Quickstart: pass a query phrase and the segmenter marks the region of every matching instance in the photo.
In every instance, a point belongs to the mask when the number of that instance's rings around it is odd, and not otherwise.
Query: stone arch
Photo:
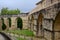
[[[43,36],[42,33],[43,35],[42,31],[43,33],[42,28],[42,27],[43,15],[41,12],[38,16],[37,25],[36,29],[37,27],[37,36]]]
[[[7,18],[9,27],[11,27],[11,18]]]
[[[60,13],[59,11],[55,19],[54,24],[54,30],[56,31],[60,31]]]
[[[6,26],[4,22],[4,20],[5,19],[1,18],[2,22],[2,30],[6,30]]]
[[[54,37],[55,40],[60,40],[60,10],[55,18],[53,25]]]
[[[23,29],[23,23],[22,18],[18,17],[16,18],[17,28],[22,29]]]

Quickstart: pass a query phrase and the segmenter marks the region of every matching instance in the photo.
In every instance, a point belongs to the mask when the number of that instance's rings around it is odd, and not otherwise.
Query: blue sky
[[[36,5],[35,4],[39,1],[41,0],[0,0],[0,9],[4,7],[8,7],[10,9],[14,9],[18,8],[19,9],[23,12],[28,12],[32,10]]]

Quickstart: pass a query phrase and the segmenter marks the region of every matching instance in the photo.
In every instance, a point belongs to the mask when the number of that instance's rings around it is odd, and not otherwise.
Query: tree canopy
[[[20,14],[20,10],[19,9],[11,10],[7,9],[9,8],[2,8],[1,11],[1,15],[10,14],[8,15],[13,14]]]

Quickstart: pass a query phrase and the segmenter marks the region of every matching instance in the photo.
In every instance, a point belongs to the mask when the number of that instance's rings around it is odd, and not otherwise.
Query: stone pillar
[[[52,40],[53,36],[51,31],[48,31],[46,28],[44,31],[44,38],[47,40]]]
[[[0,17],[0,32],[2,29],[2,21]]]
[[[38,32],[37,27],[37,19],[35,19],[34,21],[34,25],[33,28],[34,26],[33,31],[35,36],[37,36],[37,30]]]
[[[31,30],[31,16],[29,14],[28,19],[28,29]]]
[[[28,29],[31,30],[31,22],[29,18],[28,23]]]
[[[35,31],[32,29],[34,29],[34,25],[32,21],[31,22],[31,31]]]
[[[53,20],[51,19],[44,19],[43,22],[43,28],[47,29],[52,31],[53,30],[52,26],[53,24]]]
[[[28,29],[28,19],[25,15],[25,17],[21,17],[22,19],[23,29]]]
[[[38,13],[34,15],[34,34],[39,37],[43,37],[43,30],[42,27],[43,29],[42,23],[43,19],[42,15],[39,13]],[[41,17],[38,16],[41,16],[42,18],[40,22],[39,18]],[[39,14],[40,14],[40,15],[39,15]]]
[[[17,25],[16,18],[15,17],[11,17],[11,28],[12,30],[17,29]]]
[[[33,15],[29,15],[29,21],[28,19],[29,24],[29,28],[32,32],[33,30],[34,26],[33,28],[34,24],[34,19]]]
[[[48,18],[44,19],[43,24],[44,36],[47,40],[52,40],[53,38],[53,25],[52,27],[53,23],[53,20],[51,19],[46,19]]]
[[[28,30],[32,29],[31,28],[31,21],[30,23],[31,19],[30,21],[30,16],[28,16]]]
[[[37,36],[42,37],[43,37],[43,29],[42,24],[39,23],[38,27],[38,31]]]
[[[55,31],[55,36],[54,40],[60,40],[60,32],[58,30],[56,33]]]
[[[34,23],[33,27],[33,31],[36,37],[38,35],[37,32],[38,31],[37,28],[38,28],[37,24],[38,14],[36,13],[32,16],[34,16],[34,20],[32,21],[34,21],[33,25]]]
[[[9,30],[9,23],[8,18],[4,18],[4,23],[6,26],[6,30]]]

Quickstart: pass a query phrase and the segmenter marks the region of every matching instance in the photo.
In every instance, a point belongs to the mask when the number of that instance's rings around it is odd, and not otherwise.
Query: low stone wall
[[[33,37],[25,36],[26,35],[21,35],[10,33],[6,33],[7,35],[15,37],[19,37],[27,40],[33,40]]]
[[[11,33],[7,33],[5,32],[7,35],[15,37],[19,37],[27,40],[45,40],[45,38],[42,38],[34,37],[22,35],[15,34]]]
[[[7,36],[5,33],[2,32],[0,32],[0,35],[2,35],[3,39],[5,39],[5,40],[11,40],[11,38]],[[0,39],[2,39],[0,38]],[[1,36],[0,36],[1,37]]]

